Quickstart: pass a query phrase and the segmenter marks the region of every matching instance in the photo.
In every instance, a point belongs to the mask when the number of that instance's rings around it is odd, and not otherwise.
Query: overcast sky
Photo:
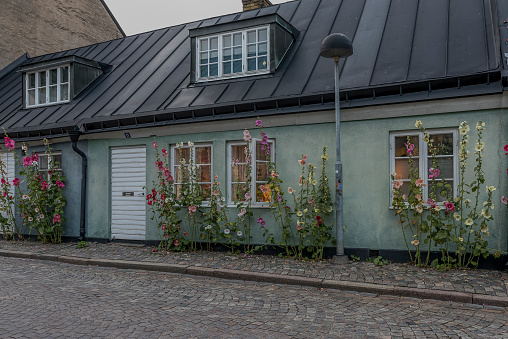
[[[131,35],[156,29],[180,24],[231,13],[242,11],[242,0],[104,0],[124,31],[127,35]],[[291,1],[289,0],[270,0],[274,4]]]

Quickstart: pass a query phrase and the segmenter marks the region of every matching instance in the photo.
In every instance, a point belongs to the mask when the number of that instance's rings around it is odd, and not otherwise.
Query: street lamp
[[[335,197],[336,225],[336,237],[337,241],[336,248],[336,253],[332,259],[332,263],[337,264],[344,264],[349,262],[348,258],[344,253],[343,217],[343,198],[342,165],[340,151],[340,109],[339,86],[339,70],[338,66],[340,57],[347,57],[353,54],[353,49],[351,40],[345,35],[339,33],[335,33],[326,37],[323,41],[321,46],[320,55],[326,58],[333,58],[335,65],[335,109],[336,131],[336,154],[335,177],[336,190]]]

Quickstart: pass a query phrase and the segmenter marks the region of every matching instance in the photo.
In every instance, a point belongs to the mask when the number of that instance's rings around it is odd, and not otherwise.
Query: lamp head
[[[320,55],[323,57],[328,58],[347,57],[353,54],[353,48],[351,40],[343,34],[339,33],[333,33],[325,38],[321,44]]]

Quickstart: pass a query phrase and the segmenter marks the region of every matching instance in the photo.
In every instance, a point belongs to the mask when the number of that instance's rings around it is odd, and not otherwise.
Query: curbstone
[[[64,263],[78,265],[89,265],[90,260],[87,258],[80,257],[62,256],[54,256],[57,257],[57,261]],[[50,260],[52,259],[47,259]]]
[[[394,286],[394,294],[404,297],[409,297],[423,299],[432,299],[444,301],[451,301],[465,303],[472,303],[473,299],[472,294],[468,293],[449,291],[438,290],[422,289],[404,287],[400,287]]]
[[[133,269],[142,270],[163,272],[172,273],[176,273],[185,274],[188,266],[179,264],[173,264],[157,263],[137,261],[116,260],[94,259],[88,260],[89,265],[95,265],[103,267],[109,267],[121,269]]]
[[[381,294],[393,295],[394,287],[387,285],[379,285],[368,283],[353,282],[345,281],[325,280],[321,283],[323,288],[327,288],[347,291],[364,292],[370,293]]]
[[[32,259],[36,259],[36,257],[37,255],[31,252],[12,251],[8,250],[1,250],[0,248],[0,256],[8,257],[25,258]]]
[[[40,254],[35,254],[35,259],[41,260],[54,261],[56,262],[60,261],[59,256],[57,255],[50,254],[46,254],[38,253]],[[69,263],[73,264],[72,262]]]
[[[485,305],[504,307],[508,307],[508,297],[494,296],[488,295],[474,294],[472,295],[474,304]]]
[[[270,283],[295,285],[308,286],[320,288],[322,281],[321,279],[295,276],[285,276],[281,275],[257,272],[242,271],[238,270],[224,269],[216,269],[214,275],[214,277],[226,279],[233,279],[251,281],[266,282]]]
[[[203,276],[214,277],[214,272],[215,274],[216,269],[210,268],[193,266],[189,266],[186,270],[186,274],[194,275],[199,276]]]

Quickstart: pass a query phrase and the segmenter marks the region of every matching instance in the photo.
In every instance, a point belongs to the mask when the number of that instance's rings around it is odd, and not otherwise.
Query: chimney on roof
[[[268,0],[242,0],[243,6],[243,11],[247,11],[261,8],[265,7],[272,6],[272,3]]]

